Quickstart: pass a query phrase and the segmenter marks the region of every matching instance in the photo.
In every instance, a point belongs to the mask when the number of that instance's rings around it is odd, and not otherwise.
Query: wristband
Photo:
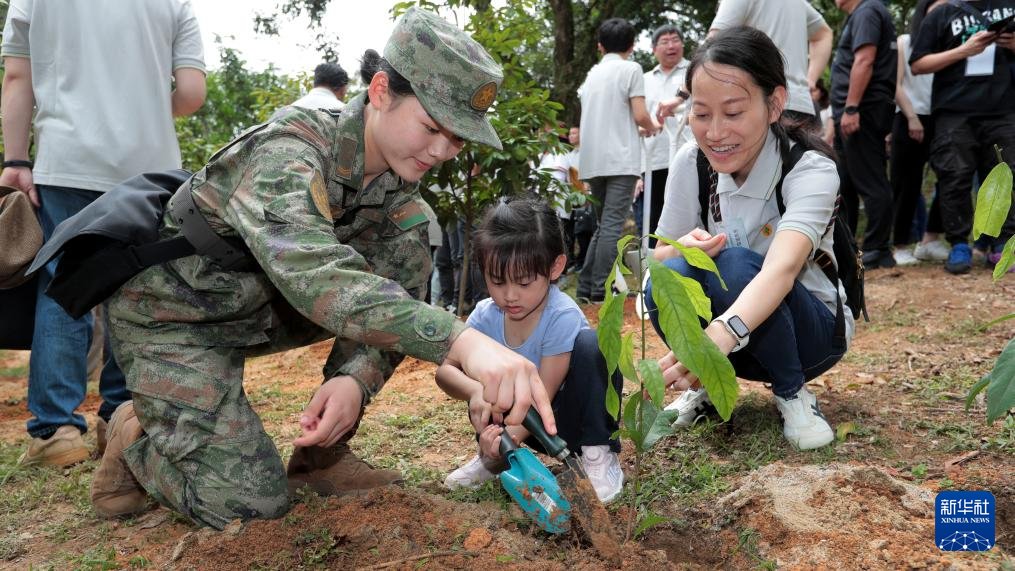
[[[23,167],[31,169],[35,166],[31,160],[6,160],[2,162],[2,168],[15,167]]]
[[[682,89],[680,89],[676,94],[676,96],[682,99],[687,100],[690,98],[690,94],[686,91]]]

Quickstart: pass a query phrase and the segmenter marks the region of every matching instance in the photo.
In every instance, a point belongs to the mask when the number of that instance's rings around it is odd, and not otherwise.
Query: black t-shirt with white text
[[[874,45],[877,51],[870,81],[859,103],[861,105],[893,101],[895,97],[897,66],[896,30],[891,16],[882,0],[863,0],[848,17],[842,31],[832,64],[831,75],[831,100],[834,117],[840,117],[849,91],[850,73],[855,60],[855,51],[866,45]]]
[[[967,116],[992,116],[1015,112],[1015,88],[1011,66],[1015,61],[1015,53],[992,43],[988,49],[994,49],[993,73],[985,75],[967,75],[967,58],[935,72],[932,90],[932,114],[946,113]],[[947,51],[962,45],[969,37],[986,27],[985,22],[994,22],[1015,13],[1015,0],[975,0],[966,2],[970,8],[984,15],[983,19],[977,18],[965,10],[950,3],[942,4],[927,15],[913,41],[913,50],[910,60],[911,64],[927,55]]]

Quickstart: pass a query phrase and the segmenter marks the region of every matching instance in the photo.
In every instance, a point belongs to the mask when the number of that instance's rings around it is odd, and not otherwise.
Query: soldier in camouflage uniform
[[[495,412],[509,412],[508,421],[519,424],[531,402],[541,412],[551,433],[555,430],[547,396],[532,364],[443,312],[420,301],[431,269],[426,227],[432,213],[415,187],[428,168],[456,155],[466,139],[499,147],[500,142],[485,116],[501,79],[500,68],[476,41],[429,12],[411,8],[398,22],[382,59],[369,51],[364,65],[380,65],[380,72],[363,74],[370,88],[339,112],[288,108],[270,122],[251,128],[219,151],[183,186],[218,235],[240,237],[251,251],[251,271],[225,271],[208,257],[194,255],[149,268],[131,279],[111,299],[108,308],[116,358],[125,372],[134,400],[119,407],[109,425],[107,450],[93,481],[92,500],[98,514],[111,518],[143,510],[148,495],[199,523],[221,529],[234,518],[277,518],[289,510],[289,486],[309,485],[321,493],[338,493],[390,483],[399,477],[397,472],[374,470],[351,454],[346,444],[365,406],[406,354],[435,363],[454,362],[487,387],[486,395]],[[299,346],[338,336],[323,371],[325,380],[299,419],[303,432],[287,470],[242,389],[244,358]],[[161,236],[177,236],[180,229],[167,208]]]

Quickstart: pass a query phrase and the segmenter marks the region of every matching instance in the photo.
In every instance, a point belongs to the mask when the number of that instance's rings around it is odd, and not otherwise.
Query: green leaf
[[[735,405],[739,388],[733,367],[727,358],[704,333],[694,306],[681,283],[676,277],[676,273],[655,260],[650,260],[649,269],[653,284],[652,295],[659,310],[659,321],[668,343],[678,360],[700,379],[710,398],[724,420],[729,420]]]
[[[849,434],[856,432],[856,425],[852,422],[845,422],[837,425],[836,430],[836,440],[839,442],[845,442],[845,441]]]
[[[653,359],[644,359],[639,361],[638,368],[641,374],[641,378],[644,389],[647,391],[654,405],[658,408],[663,407],[663,400],[665,393],[665,387],[662,370],[657,361]]]
[[[989,375],[991,380],[987,390],[987,420],[989,424],[1006,414],[1009,409],[1015,408],[1015,339],[1011,339],[1002,352]]]
[[[1015,319],[1015,313],[1011,313],[986,323],[979,327],[978,330],[982,332],[991,327],[998,324],[1008,320]]]
[[[623,412],[624,420],[624,430],[636,448],[638,452],[642,451],[643,432],[638,424],[638,418],[637,414],[639,405],[642,401],[641,391],[636,391],[629,395]]]
[[[965,410],[968,411],[972,404],[977,394],[978,394],[987,387],[990,382],[991,378],[989,373],[982,377],[979,381],[972,386],[967,394],[965,402]]]
[[[608,376],[612,376],[617,369],[621,353],[621,330],[623,323],[623,313],[624,297],[612,295],[607,289],[607,296],[599,311],[599,323],[597,331],[597,337],[600,349],[606,361],[608,370]]]
[[[992,276],[995,282],[1001,279],[1015,263],[1015,236],[1012,236],[1006,243],[1002,252],[1001,258],[994,268]]]
[[[608,381],[607,386],[607,391],[605,399],[605,405],[608,413],[612,419],[617,420],[620,412],[620,395],[618,395],[613,383]]]
[[[1001,162],[993,168],[984,181],[979,190],[977,197],[973,228],[973,236],[974,240],[979,238],[982,233],[994,237],[998,236],[1007,217],[1011,205],[1012,195],[1012,171],[1006,163]]]
[[[655,526],[669,521],[669,519],[649,511],[640,520],[634,532],[634,538],[639,537],[642,533]]]
[[[626,378],[636,382],[638,381],[638,377],[634,367],[634,362],[633,358],[634,352],[634,332],[630,332],[623,338],[622,342],[619,365],[622,375]]]
[[[674,275],[684,288],[698,316],[705,320],[706,322],[710,322],[712,318],[711,305],[711,301],[704,292],[701,285],[698,281],[680,274]]]
[[[672,434],[673,430],[672,423],[678,414],[677,411],[665,411],[658,407],[650,400],[643,400],[642,405],[643,429],[644,437],[642,443],[642,450],[646,450],[652,447],[660,438]]]
[[[615,281],[618,271],[623,275],[628,275],[633,272],[625,266],[623,259],[623,253],[625,249],[636,237],[632,235],[627,235],[618,240],[617,247],[618,253],[612,266],[611,271],[604,284],[605,291],[609,294]]]
[[[690,248],[668,238],[652,234],[651,236],[659,240],[676,248],[691,266],[711,272],[718,277],[724,290],[728,289],[719,272],[712,258],[699,248]]]

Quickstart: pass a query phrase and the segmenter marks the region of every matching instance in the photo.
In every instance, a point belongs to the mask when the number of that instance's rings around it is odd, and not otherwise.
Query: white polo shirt
[[[317,109],[340,110],[344,107],[344,103],[336,96],[332,90],[326,87],[314,87],[305,95],[293,102],[292,106],[308,109],[317,110]]]
[[[10,4],[0,52],[4,57],[25,57],[31,60],[32,86],[36,101],[35,128],[36,155],[33,173],[34,183],[104,191],[137,174],[181,167],[181,157],[172,115],[171,76],[174,70],[188,67],[204,71],[202,39],[189,0],[138,1],[134,0],[13,0]]]
[[[806,0],[722,0],[710,28],[720,30],[738,26],[751,26],[767,34],[783,54],[789,94],[787,109],[811,115],[815,114],[814,104],[810,94],[807,78],[809,38],[826,23],[820,13]]]
[[[706,213],[707,231],[712,234],[727,233],[726,247],[746,247],[764,256],[770,247],[775,234],[782,231],[796,231],[810,239],[813,254],[815,247],[834,257],[832,232],[825,231],[833,213],[839,180],[834,161],[815,151],[807,151],[783,180],[782,191],[786,212],[780,217],[774,190],[781,175],[782,163],[776,138],[769,132],[766,142],[744,184],[738,188],[729,174],[718,174],[717,191],[722,219],[721,225],[716,223],[710,214]],[[662,211],[656,233],[671,239],[678,239],[702,224],[697,169],[698,145],[693,142],[681,147],[670,166]],[[798,281],[834,314],[837,308],[836,290],[811,255],[797,277]],[[850,309],[844,308],[847,341],[852,338],[854,322]],[[842,300],[846,305],[846,293],[840,281],[837,287]]]
[[[603,55],[602,60],[590,70],[578,93],[582,105],[581,122],[581,143],[579,153],[579,174],[584,181],[599,176],[640,175],[642,171],[641,158],[641,140],[633,116],[630,99],[645,96],[643,71],[638,63],[626,60],[616,53]]]
[[[654,116],[661,101],[671,99],[684,87],[686,74],[690,61],[683,59],[668,73],[664,73],[659,65],[644,74],[646,106],[650,114]],[[687,103],[679,105],[674,116],[666,119],[663,130],[660,134],[645,139],[648,171],[667,169],[672,158],[670,137],[677,134]],[[693,138],[689,128],[684,128],[675,149]]]

